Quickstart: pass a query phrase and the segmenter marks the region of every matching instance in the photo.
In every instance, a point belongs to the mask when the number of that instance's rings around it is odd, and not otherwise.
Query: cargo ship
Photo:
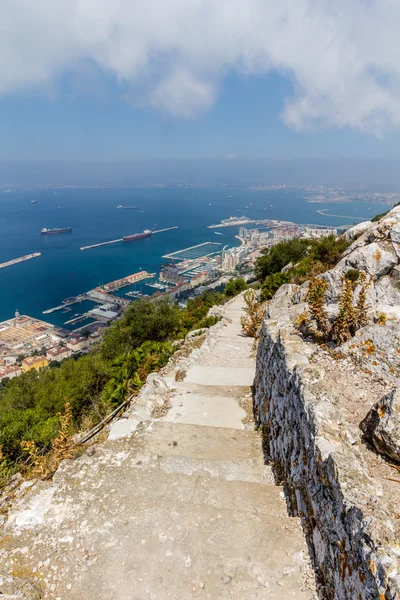
[[[141,239],[146,238],[152,235],[152,231],[148,229],[147,229],[140,233],[122,237],[124,242],[128,242],[135,241]]]
[[[120,209],[131,210],[136,210],[139,208],[135,206],[120,205],[116,208]]]
[[[66,227],[68,228],[55,228],[51,229],[45,228],[42,229],[41,232],[42,235],[57,234],[72,232],[72,228],[70,227]]]

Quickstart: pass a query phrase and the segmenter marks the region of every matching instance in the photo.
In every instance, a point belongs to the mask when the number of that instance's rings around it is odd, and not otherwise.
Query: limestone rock
[[[397,388],[385,396],[373,406],[365,418],[360,424],[360,427],[366,437],[375,447],[380,453],[384,454],[393,460],[400,462],[400,389]]]
[[[366,221],[364,222],[358,223],[358,224],[350,228],[344,233],[344,237],[349,241],[353,241],[363,234],[366,230],[370,228],[373,224],[371,221]]]
[[[0,570],[0,597],[5,600],[40,600],[43,596],[42,592],[36,583],[32,582],[27,579],[19,578],[13,576]]]
[[[397,263],[397,258],[394,252],[391,252],[374,242],[373,243],[357,249],[340,261],[335,270],[342,270],[346,266],[364,271],[368,274],[378,277],[388,274]]]

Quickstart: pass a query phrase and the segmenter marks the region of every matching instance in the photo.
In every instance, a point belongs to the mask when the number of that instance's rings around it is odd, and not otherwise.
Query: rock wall
[[[390,518],[380,506],[380,485],[369,474],[361,455],[356,449],[341,415],[335,406],[334,395],[341,391],[321,388],[323,374],[311,357],[316,352],[314,344],[306,343],[290,325],[283,290],[280,301],[272,304],[268,320],[264,321],[259,342],[254,392],[254,408],[258,423],[265,431],[265,450],[274,467],[277,477],[286,487],[289,509],[293,514],[301,516],[315,565],[320,588],[320,597],[326,600],[392,600],[398,597],[400,579],[398,575],[396,559],[400,556],[399,546],[389,540],[393,529]],[[278,313],[282,320],[275,320]]]

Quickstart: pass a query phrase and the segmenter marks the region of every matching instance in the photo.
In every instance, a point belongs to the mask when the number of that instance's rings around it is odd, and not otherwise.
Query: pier
[[[153,231],[152,234],[156,234],[172,230],[177,229],[178,229],[178,226],[174,226],[170,227],[158,230]]]
[[[190,247],[171,253],[162,256],[162,258],[184,260],[193,260],[197,258],[203,257],[210,256],[219,252],[220,250],[221,243],[213,242],[206,242]]]
[[[41,253],[36,252],[38,253],[34,253],[17,258],[0,264],[0,269],[16,264],[41,256]]]
[[[344,218],[346,219],[357,220],[362,222],[364,221],[368,221],[371,219],[368,217],[360,217],[352,216],[340,215],[329,213],[329,209],[322,209],[315,211],[319,214],[326,217]]]
[[[119,289],[136,283],[145,279],[154,278],[156,274],[154,273],[149,273],[146,271],[141,271],[139,272],[103,285],[95,289],[108,293]]]
[[[102,242],[94,244],[81,247],[80,250],[85,250],[99,247],[116,243],[121,242],[123,242],[123,238],[119,238],[114,240]],[[179,227],[177,226],[173,226],[171,227],[170,227],[158,230],[152,231],[152,235],[157,234],[176,229]]]
[[[80,248],[80,250],[85,250],[98,247],[112,244],[123,241],[123,238],[119,238],[119,239],[98,243],[91,245],[85,246]]]

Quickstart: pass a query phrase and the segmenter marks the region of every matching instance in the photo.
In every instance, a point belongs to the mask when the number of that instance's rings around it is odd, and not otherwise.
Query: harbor
[[[42,256],[41,255],[41,253],[37,252],[31,254],[20,257],[0,264],[0,269],[8,267],[28,260]]]

